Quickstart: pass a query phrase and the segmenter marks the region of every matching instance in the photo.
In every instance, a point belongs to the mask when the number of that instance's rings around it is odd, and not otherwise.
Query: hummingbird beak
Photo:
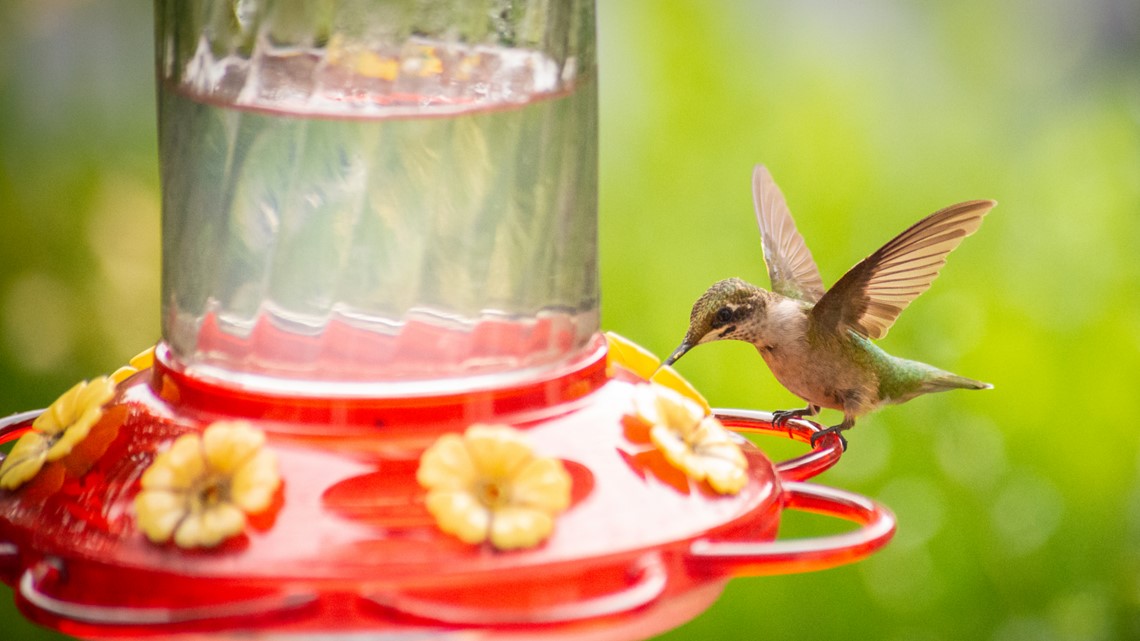
[[[669,366],[678,360],[694,346],[687,342],[683,342],[680,346],[676,348],[668,358],[663,362],[661,366]]]

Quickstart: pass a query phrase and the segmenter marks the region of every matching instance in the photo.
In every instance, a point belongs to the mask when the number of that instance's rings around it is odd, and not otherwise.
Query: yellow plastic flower
[[[138,354],[130,359],[129,364],[119,368],[111,374],[111,378],[116,384],[121,383],[128,378],[139,371],[152,367],[154,362],[155,345]]]
[[[748,483],[747,461],[731,434],[715,417],[708,416],[698,404],[674,390],[657,384],[638,386],[633,397],[637,417],[650,425],[650,440],[672,465],[697,482],[706,481],[713,490],[721,494],[736,494]]]
[[[442,530],[472,545],[489,540],[494,547],[504,550],[532,547],[546,539],[553,531],[555,515],[569,507],[571,478],[560,461],[553,458],[536,457],[520,431],[506,426],[474,425],[462,436],[450,433],[441,437],[422,455],[417,473],[418,482],[428,490],[426,506]]]
[[[648,380],[661,364],[660,360],[650,351],[619,334],[611,331],[604,334],[607,340],[607,369],[611,370],[615,366],[619,366],[632,372],[642,378]]]
[[[243,421],[220,421],[212,424],[201,434],[186,434],[176,439],[170,448],[158,455],[141,477],[142,490],[135,498],[137,525],[152,542],[161,543],[172,539],[181,548],[212,547],[244,530],[247,514],[256,514],[268,508],[281,482],[275,455],[264,448],[265,434]]]
[[[613,332],[606,332],[607,346],[607,370],[611,376],[614,366],[621,367],[635,374],[639,377],[665,386],[679,392],[699,404],[706,413],[711,413],[711,408],[707,400],[692,385],[670,366],[663,366],[656,356],[643,347],[624,337]]]
[[[59,460],[71,452],[74,447],[84,439],[103,415],[103,408],[114,395],[116,385],[109,377],[103,376],[88,382],[80,382],[67,391],[47,408],[32,424],[32,428],[21,437],[0,466],[0,488],[11,490],[15,489],[35,476],[46,462]]]

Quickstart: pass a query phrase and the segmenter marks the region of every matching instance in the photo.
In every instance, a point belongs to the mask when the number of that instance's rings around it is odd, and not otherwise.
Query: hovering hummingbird
[[[816,415],[824,407],[843,411],[843,422],[812,434],[812,445],[825,434],[834,433],[847,448],[842,432],[854,426],[857,418],[887,404],[899,404],[921,395],[953,389],[991,389],[992,385],[953,374],[923,363],[891,356],[870,341],[884,337],[902,310],[933,283],[950,252],[978,229],[984,216],[998,203],[992,200],[967,201],[947,207],[920,220],[849,270],[830,290],[825,290],[817,266],[796,227],[781,191],[764,165],[756,165],[752,176],[753,196],[772,292],[735,277],[714,283],[693,305],[688,329],[682,343],[663,363],[670,366],[695,346],[717,340],[732,339],[753,343],[779,383],[809,404],[805,408],[773,412],[774,423],[780,425],[792,418]]]

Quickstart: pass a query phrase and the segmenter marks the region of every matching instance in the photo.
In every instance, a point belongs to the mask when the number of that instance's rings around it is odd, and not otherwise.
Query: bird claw
[[[777,410],[772,413],[772,426],[776,428],[784,427],[790,439],[794,436],[793,431],[793,427],[788,423],[790,419],[802,419],[808,416],[815,416],[819,410],[818,406],[810,405],[808,407],[788,410]]]
[[[792,426],[788,424],[789,419],[797,419],[802,417],[805,413],[801,410],[779,410],[772,413],[772,425],[776,428],[784,428],[790,438],[793,433]]]
[[[848,444],[846,439],[841,433],[848,427],[841,424],[820,430],[812,434],[810,440],[810,444],[812,448],[816,447],[818,441],[826,435],[833,434],[838,437],[843,451],[846,451]]]
[[[775,427],[784,427],[789,419],[797,417],[796,410],[780,410],[772,412],[772,425]]]
[[[772,412],[772,425],[776,427],[781,427],[786,426],[787,421],[791,419],[799,419],[812,414],[808,409],[793,409],[791,410],[778,410]]]

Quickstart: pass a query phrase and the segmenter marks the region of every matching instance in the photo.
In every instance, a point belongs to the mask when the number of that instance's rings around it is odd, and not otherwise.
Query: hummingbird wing
[[[927,290],[945,263],[948,254],[979,228],[983,218],[997,203],[991,200],[976,200],[956,204],[935,212],[911,226],[851,269],[822,297],[812,310],[813,320],[821,327],[837,330],[848,328],[875,340],[885,336],[898,316],[918,295]]]
[[[825,289],[815,261],[797,229],[783,195],[764,165],[756,165],[753,173],[752,186],[757,219],[762,238],[763,252],[771,282],[772,290],[782,295],[812,303],[817,302],[824,295]]]

